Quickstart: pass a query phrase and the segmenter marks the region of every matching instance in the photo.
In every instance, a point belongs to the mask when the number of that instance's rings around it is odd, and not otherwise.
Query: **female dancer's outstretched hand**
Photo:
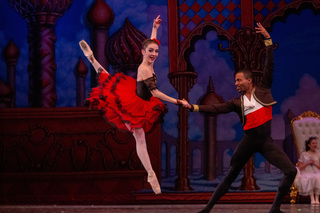
[[[181,101],[181,105],[186,108],[188,108],[189,103],[183,98]]]
[[[161,16],[159,14],[156,18],[155,20],[154,18],[153,27],[154,28],[158,29],[162,21],[159,17]]]

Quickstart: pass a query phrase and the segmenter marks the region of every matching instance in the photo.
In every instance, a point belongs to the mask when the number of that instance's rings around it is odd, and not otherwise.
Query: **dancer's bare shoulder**
[[[153,76],[154,72],[155,71],[151,68],[142,64],[138,67],[137,80],[138,81],[142,81]]]

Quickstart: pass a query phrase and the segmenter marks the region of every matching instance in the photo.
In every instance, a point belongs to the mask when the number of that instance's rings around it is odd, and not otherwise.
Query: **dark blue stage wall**
[[[269,30],[274,42],[278,42],[278,48],[275,52],[275,67],[273,87],[273,94],[278,103],[274,108],[273,135],[274,139],[284,139],[284,114],[290,109],[296,115],[308,110],[320,113],[320,88],[319,84],[320,74],[320,15],[316,15],[308,8],[298,13],[290,15],[286,18],[273,24]],[[88,62],[84,57],[78,45],[79,40],[84,39],[89,41],[89,31],[84,22],[86,10],[93,0],[75,0],[69,10],[57,21],[56,30],[56,59],[57,69],[56,73],[57,107],[71,107],[76,105],[76,98],[74,68],[80,56],[84,59],[88,67]],[[125,18],[129,18],[130,22],[139,30],[150,36],[153,18],[160,14],[163,21],[158,33],[158,38],[161,42],[160,53],[155,65],[155,70],[158,76],[159,89],[170,96],[177,97],[177,93],[167,77],[169,70],[168,37],[167,1],[141,0],[128,1],[124,0],[108,0],[107,2],[114,12],[115,16],[114,22],[110,29],[110,36],[114,33],[123,25]],[[207,35],[205,40],[199,40],[195,46],[195,50],[191,55],[191,61],[198,75],[197,84],[190,90],[190,100],[193,104],[206,92],[209,76],[212,76],[216,93],[226,100],[238,95],[235,89],[233,75],[234,67],[229,52],[220,52],[216,46],[221,43],[218,39],[215,31],[211,31]],[[1,0],[0,5],[0,47],[2,51],[11,39],[21,49],[17,67],[17,107],[28,107],[28,74],[27,70],[28,60],[27,28],[25,20],[10,6],[7,0]],[[240,140],[242,133],[239,120],[235,114],[218,116],[218,140]],[[189,138],[193,141],[203,141],[203,117],[199,114],[191,114],[189,118]],[[177,138],[177,126],[178,118],[176,105],[168,104],[169,111],[164,119],[163,130],[170,135]],[[6,82],[6,67],[2,56],[0,62],[0,77]],[[86,83],[87,93],[90,88],[89,82],[90,76],[87,76]],[[222,42],[225,48],[229,44]]]

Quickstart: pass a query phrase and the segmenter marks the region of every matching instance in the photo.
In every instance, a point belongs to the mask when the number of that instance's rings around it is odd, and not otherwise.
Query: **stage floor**
[[[91,205],[93,206],[87,205],[29,205],[0,205],[0,212],[3,213],[139,213],[173,213],[198,212],[204,205],[197,204],[195,205]],[[213,208],[212,212],[217,213],[268,213],[271,204],[218,204]],[[281,210],[287,213],[320,213],[320,206],[313,206],[309,204],[282,204]]]

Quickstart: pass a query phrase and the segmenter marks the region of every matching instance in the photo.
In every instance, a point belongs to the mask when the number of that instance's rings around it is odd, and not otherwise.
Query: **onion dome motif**
[[[147,37],[145,34],[135,28],[134,27],[127,18],[123,26],[115,33],[110,37],[106,45],[106,56],[109,63],[113,68],[115,72],[126,72],[126,70],[136,70],[142,60],[142,56],[141,51],[142,47],[142,43]]]
[[[86,76],[88,73],[88,68],[85,64],[81,57],[80,56],[77,65],[76,63],[75,71],[76,75],[81,77],[82,76]]]
[[[210,75],[209,82],[207,89],[207,93],[201,97],[199,98],[198,103],[202,105],[213,104],[224,103],[224,101],[222,97],[215,93],[215,91],[212,80],[212,78]]]
[[[114,13],[113,11],[107,3],[103,0],[96,0],[91,6],[87,13],[87,19],[89,24],[94,27],[106,27],[108,30],[113,23],[114,19]]]
[[[9,0],[9,2],[15,9],[18,12],[24,17],[28,17],[31,19],[27,19],[27,21],[35,23],[55,23],[58,18],[62,16],[63,13],[67,11],[70,7],[72,3],[73,0],[61,0],[57,1],[47,0]]]
[[[8,45],[7,45],[3,51],[3,55],[6,61],[13,60],[17,60],[19,56],[19,50],[17,46],[16,46],[12,40],[11,40]]]

